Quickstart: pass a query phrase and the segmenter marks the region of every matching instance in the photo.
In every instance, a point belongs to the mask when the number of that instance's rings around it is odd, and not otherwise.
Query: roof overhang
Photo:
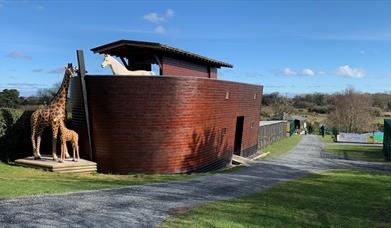
[[[91,49],[94,53],[107,54],[120,57],[127,58],[134,56],[145,56],[156,55],[163,56],[165,55],[183,59],[202,63],[210,66],[217,67],[227,67],[232,68],[234,65],[227,63],[209,58],[196,54],[180,49],[172,47],[162,44],[153,42],[149,42],[128,40],[120,40],[115,42],[110,43],[100,46]]]

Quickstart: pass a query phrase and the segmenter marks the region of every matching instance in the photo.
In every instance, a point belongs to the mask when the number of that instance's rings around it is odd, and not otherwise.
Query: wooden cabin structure
[[[218,169],[230,164],[233,154],[246,157],[256,153],[258,148],[259,116],[263,86],[219,80],[217,70],[221,67],[233,67],[232,65],[158,43],[122,40],[91,49],[94,53],[111,55],[119,58],[129,70],[151,70],[151,64],[158,64],[159,76],[106,76],[85,74],[84,60],[82,51],[78,51],[79,75],[71,80],[72,125],[80,134],[80,152],[82,157],[95,161],[98,165],[98,172],[128,173],[132,172],[155,173],[171,173],[200,172]]]

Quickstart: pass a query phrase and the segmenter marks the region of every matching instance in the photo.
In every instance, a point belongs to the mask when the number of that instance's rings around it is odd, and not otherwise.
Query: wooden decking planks
[[[43,157],[39,160],[36,160],[32,157],[27,157],[27,158],[15,160],[15,163],[22,166],[27,167],[33,168],[40,169],[53,172],[70,173],[88,173],[97,171],[97,164],[94,162],[82,159],[77,162],[72,161],[72,159],[66,159],[62,164],[57,161],[53,161],[51,157]]]

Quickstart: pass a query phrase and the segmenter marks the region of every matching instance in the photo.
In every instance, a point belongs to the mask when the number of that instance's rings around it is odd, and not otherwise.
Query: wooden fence
[[[386,160],[391,161],[391,119],[385,119],[384,122],[384,134],[383,149],[384,155]]]
[[[260,121],[259,130],[259,135],[258,139],[259,147],[263,148],[287,136],[287,132],[289,134],[290,125],[290,121]]]

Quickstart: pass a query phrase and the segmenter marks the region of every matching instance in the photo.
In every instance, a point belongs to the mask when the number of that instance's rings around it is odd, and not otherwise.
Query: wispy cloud
[[[40,5],[34,5],[32,8],[35,10],[40,11],[44,10],[46,8],[44,6]]]
[[[286,88],[289,86],[285,85],[265,85],[265,88]]]
[[[245,72],[244,75],[245,77],[252,78],[256,78],[263,77],[263,74],[253,71],[255,72]]]
[[[348,65],[345,65],[341,66],[337,69],[336,74],[340,76],[343,76],[355,78],[361,78],[365,76],[365,71],[363,69],[357,68],[353,68]]]
[[[46,84],[38,83],[7,83],[6,85],[10,87],[42,87],[47,86]]]
[[[154,30],[155,33],[161,34],[165,34],[166,32],[165,26],[164,28],[162,25],[158,25]]]
[[[64,71],[64,67],[58,67],[60,68],[55,68],[51,70],[47,71],[47,73],[52,74],[57,74],[65,72]]]
[[[279,70],[274,74],[278,75],[289,76],[293,76],[297,75],[297,72],[294,70],[288,67],[284,68],[280,70]]]
[[[174,17],[175,13],[172,9],[167,9],[165,13],[161,15],[157,14],[156,12],[152,12],[143,16],[143,19],[153,23],[155,28],[147,29],[123,28],[122,28],[94,26],[87,25],[83,26],[82,25],[83,29],[87,29],[101,31],[105,31],[122,33],[149,34],[174,34],[178,33],[178,30],[174,29],[167,29],[167,27],[162,25],[163,22],[165,22]]]
[[[161,14],[159,14],[155,12],[151,12],[143,16],[143,19],[152,23],[155,24],[155,28],[153,29],[153,33],[158,34],[163,34],[174,35],[178,33],[178,30],[176,29],[167,29],[167,27],[162,25],[162,24],[166,22],[175,16],[175,11],[171,9],[167,9],[165,13]]]
[[[83,29],[87,29],[92,30],[99,31],[116,32],[121,33],[138,34],[156,34],[156,28],[153,30],[133,29],[131,28],[122,28],[104,27],[86,26],[82,26]]]
[[[391,41],[391,31],[387,26],[386,28],[382,28],[370,30],[362,31],[346,31],[342,33],[332,32],[325,34],[319,33],[321,34],[293,34],[292,36],[294,37],[308,39],[319,40],[342,41]]]
[[[314,76],[315,75],[315,71],[309,68],[304,69],[302,71],[302,75],[307,76]]]
[[[45,70],[41,69],[33,69],[32,72],[37,73],[43,72]]]
[[[15,59],[19,59],[32,60],[32,57],[20,51],[13,51],[9,53],[6,56],[6,57]]]
[[[174,10],[170,9],[167,9],[165,13],[161,15],[155,12],[151,12],[143,16],[143,19],[156,24],[164,22],[174,17],[175,13]]]

